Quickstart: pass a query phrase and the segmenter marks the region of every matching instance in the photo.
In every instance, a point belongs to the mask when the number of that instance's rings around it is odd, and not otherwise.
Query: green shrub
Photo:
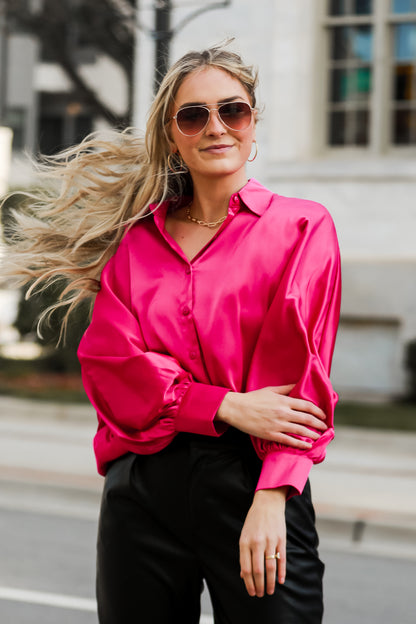
[[[405,365],[408,372],[409,384],[409,397],[412,401],[416,401],[416,338],[407,344],[406,348]]]
[[[60,335],[65,309],[59,309],[54,312],[49,322],[42,325],[40,337],[37,333],[37,323],[42,312],[58,299],[61,289],[56,285],[30,297],[27,301],[25,297],[25,290],[23,290],[18,307],[17,315],[14,325],[22,337],[31,335],[35,341],[47,348],[48,355],[45,359],[44,364],[47,370],[58,372],[68,372],[79,371],[79,365],[76,353],[79,342],[89,322],[89,306],[87,302],[81,303],[71,315],[65,338],[59,343]]]

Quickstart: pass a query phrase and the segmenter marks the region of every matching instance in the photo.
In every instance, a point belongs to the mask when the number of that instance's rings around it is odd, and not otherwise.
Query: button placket
[[[193,315],[193,282],[194,272],[189,265],[185,269],[186,282],[184,290],[182,304],[180,308],[180,312],[182,319],[182,323],[184,342],[184,346],[187,348],[189,360],[196,360],[199,355],[199,349]]]

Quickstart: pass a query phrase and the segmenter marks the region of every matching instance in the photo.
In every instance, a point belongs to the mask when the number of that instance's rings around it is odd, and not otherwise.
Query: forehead
[[[196,102],[201,103],[213,103],[220,102],[231,97],[237,97],[249,101],[249,95],[246,89],[238,79],[221,69],[213,67],[209,67],[198,70],[195,70],[186,77],[181,84],[175,96],[175,102],[179,107],[186,103]]]

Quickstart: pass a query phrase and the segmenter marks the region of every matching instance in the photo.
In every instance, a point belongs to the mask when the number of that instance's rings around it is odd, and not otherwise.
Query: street
[[[0,503],[0,622],[7,624],[90,624],[97,622],[94,600],[94,559],[97,504],[93,502],[81,505],[70,499],[58,512],[46,504],[42,512],[39,505],[17,504],[19,497],[10,491],[8,496],[2,496]],[[326,564],[325,587],[326,609],[325,624],[413,624],[415,620],[414,584],[416,579],[416,560],[385,558],[326,545],[323,534],[321,555]],[[202,624],[212,624],[208,599],[204,594]]]
[[[91,624],[97,622],[94,592],[96,528],[102,479],[96,473],[91,443],[95,428],[95,419],[90,407],[69,405],[38,403],[2,397],[0,403],[0,624]],[[416,621],[414,589],[416,578],[416,481],[415,434],[341,428],[325,462],[314,468],[311,478],[321,540],[321,556],[326,564],[325,589],[325,624],[412,624]],[[201,624],[212,624],[209,597],[203,593]]]

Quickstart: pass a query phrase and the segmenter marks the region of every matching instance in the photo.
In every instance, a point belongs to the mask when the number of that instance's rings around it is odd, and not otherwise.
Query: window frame
[[[416,155],[416,144],[402,145],[393,143],[393,114],[395,109],[394,90],[394,26],[398,24],[416,23],[416,11],[411,13],[393,13],[391,0],[373,0],[373,12],[368,15],[351,15],[329,16],[330,4],[329,0],[321,0],[321,7],[323,43],[321,48],[322,58],[322,115],[321,121],[322,133],[322,146],[326,152],[345,154],[350,152],[357,153],[404,155]],[[368,109],[370,113],[369,140],[368,145],[330,145],[329,140],[329,118],[330,112],[333,108],[330,96],[330,70],[334,63],[330,53],[331,29],[336,26],[356,26],[359,25],[371,25],[373,29],[372,89],[369,96]],[[354,107],[355,111],[360,107]]]

